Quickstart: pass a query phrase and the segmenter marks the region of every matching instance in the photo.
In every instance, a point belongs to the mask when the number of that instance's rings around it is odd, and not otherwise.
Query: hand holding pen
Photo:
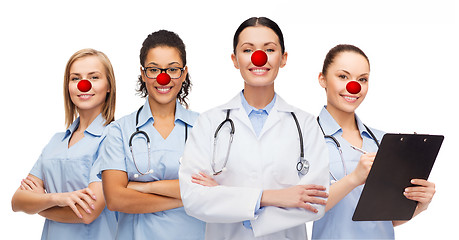
[[[359,185],[364,184],[367,178],[369,172],[372,166],[376,153],[369,153],[362,149],[351,145],[351,148],[362,153],[360,160],[354,171],[350,174],[353,178],[356,184]]]

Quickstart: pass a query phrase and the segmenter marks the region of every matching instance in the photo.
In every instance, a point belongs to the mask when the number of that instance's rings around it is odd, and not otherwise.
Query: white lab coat
[[[260,213],[255,216],[255,208],[263,189],[280,189],[299,184],[314,184],[326,186],[328,192],[329,182],[328,169],[329,165],[328,150],[315,118],[311,115],[287,104],[279,95],[258,137],[256,135],[238,94],[229,103],[210,110],[200,115],[187,142],[181,162],[179,173],[181,196],[187,214],[207,222],[206,233],[206,239],[307,239],[305,226],[305,222],[317,220],[323,216],[326,208],[322,205],[313,205],[320,212],[314,213],[303,209],[295,208],[264,207]],[[213,171],[211,165],[214,148],[214,134],[217,127],[226,117],[226,109],[231,109],[230,118],[234,121],[235,129],[234,137],[225,171],[213,178],[221,185],[214,187],[205,187],[191,182],[191,175],[202,171],[212,175]],[[310,162],[310,168],[308,173],[300,178],[296,167],[300,154],[299,134],[294,120],[290,112],[294,112],[300,124],[304,140],[304,148],[305,158]],[[229,125],[225,124],[219,135],[218,150],[216,160],[217,165],[216,170],[220,170],[226,156],[229,134]],[[245,228],[241,223],[246,220],[250,220],[253,230]]]

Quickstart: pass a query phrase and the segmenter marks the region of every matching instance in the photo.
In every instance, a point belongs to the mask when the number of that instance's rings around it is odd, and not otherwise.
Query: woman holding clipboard
[[[330,173],[331,183],[325,216],[314,223],[312,239],[329,239],[333,238],[346,239],[362,238],[367,239],[394,239],[394,232],[393,227],[404,223],[407,221],[352,221],[352,217],[363,188],[366,179],[370,170],[384,132],[370,128],[363,124],[355,113],[355,111],[364,99],[368,91],[370,68],[368,59],[363,51],[352,45],[337,45],[329,51],[325,58],[322,71],[318,76],[319,84],[325,89],[327,96],[327,102],[317,119],[326,140],[329,149],[330,163]],[[418,201],[414,216],[427,209],[435,193],[435,184],[422,179],[413,179],[411,183],[419,186],[406,188],[403,194],[410,200]]]

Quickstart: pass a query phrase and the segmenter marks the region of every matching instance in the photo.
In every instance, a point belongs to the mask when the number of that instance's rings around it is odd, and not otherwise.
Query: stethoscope
[[[139,127],[136,127],[136,130],[130,137],[129,142],[129,146],[134,165],[139,174],[134,174],[134,178],[137,178],[144,175],[151,174],[154,172],[152,168],[151,169],[150,150],[150,139],[148,135],[145,131],[139,130]],[[132,141],[134,137],[139,134],[140,134],[144,136],[146,140],[147,144],[148,154],[148,170],[147,172],[143,172],[138,168],[133,152]],[[136,126],[138,125],[140,111],[142,110],[143,106],[141,106],[138,110],[136,114]],[[187,139],[188,132],[187,127],[188,129],[188,125],[189,124],[185,123],[185,143]]]
[[[226,118],[222,121],[216,129],[214,136],[214,147],[212,160],[211,165],[213,172],[213,176],[218,175],[226,170],[226,167],[228,160],[234,133],[235,133],[235,128],[234,123],[230,117],[230,109],[228,109],[226,114]],[[227,122],[230,126],[230,135],[229,142],[224,162],[220,170],[216,170],[216,163],[215,158],[217,146],[217,142],[218,134],[220,130]],[[300,142],[300,155],[297,165],[296,163],[296,168],[299,174],[305,175],[308,173],[310,165],[308,160],[304,159],[304,155],[303,138],[300,125],[294,112],[290,112],[296,124],[299,136]]]
[[[344,174],[345,176],[348,175],[347,169],[346,166],[342,152],[342,149],[340,144],[338,140],[334,137],[330,135],[326,135],[320,123],[319,118],[320,117],[317,117],[317,121],[320,128],[324,136],[324,138],[328,138],[332,140],[335,144],[339,152],[341,161],[344,169]],[[364,124],[363,124],[366,129],[370,135],[371,137],[375,142],[378,148],[379,148],[379,143],[377,140],[377,139],[371,130]],[[338,181],[338,180],[331,171],[330,169],[329,172],[333,179],[332,183]]]

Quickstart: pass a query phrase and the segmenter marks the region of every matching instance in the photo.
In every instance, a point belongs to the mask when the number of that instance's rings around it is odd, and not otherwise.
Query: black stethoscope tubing
[[[230,109],[227,109],[226,113],[226,117],[218,126],[214,134],[214,149],[211,166],[213,171],[213,175],[217,175],[221,173],[226,169],[226,165],[228,160],[231,146],[233,140],[233,136],[235,132],[235,128],[234,123],[230,117]],[[229,143],[225,159],[223,166],[219,171],[215,170],[215,154],[218,134],[220,130],[227,122],[230,124],[230,136]],[[306,175],[309,170],[309,163],[304,157],[304,146],[302,133],[300,125],[294,112],[290,112],[296,124],[299,136],[300,141],[300,157],[298,162],[296,166],[297,171],[303,175]]]
[[[149,174],[154,172],[151,168],[150,151],[151,146],[150,143],[150,139],[148,135],[145,131],[140,130],[137,126],[139,121],[139,115],[143,107],[142,105],[138,110],[136,114],[136,130],[135,132],[131,134],[129,141],[129,146],[130,150],[133,160],[134,165],[136,169],[140,175],[144,175]],[[133,152],[132,141],[134,137],[139,134],[143,135],[146,139],[148,152],[148,169],[150,169],[146,172],[141,172],[138,167],[136,163],[135,158]],[[184,122],[185,126],[185,142],[186,142],[188,134],[188,124]],[[138,175],[136,173],[134,177],[136,177],[137,179]]]
[[[348,175],[346,166],[342,152],[341,146],[338,140],[334,137],[330,135],[326,135],[321,125],[319,116],[318,118],[317,116],[317,121],[320,128],[323,134],[324,138],[328,138],[332,140],[335,144],[339,152],[340,156],[344,171],[344,174],[346,177],[347,173]],[[363,124],[369,134],[376,144],[379,149],[379,143],[373,132],[370,130],[371,129],[364,124]],[[329,169],[329,171],[335,182],[337,179]]]

